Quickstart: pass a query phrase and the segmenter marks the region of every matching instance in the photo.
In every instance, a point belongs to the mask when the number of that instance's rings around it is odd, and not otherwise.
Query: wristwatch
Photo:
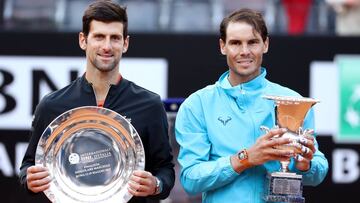
[[[240,163],[245,166],[249,166],[250,165],[248,161],[248,154],[246,149],[242,149],[244,150],[239,151],[237,155],[237,157]]]
[[[159,180],[161,179],[159,179],[156,177],[155,176],[156,182],[156,187],[154,195],[160,194],[162,191],[162,182]]]

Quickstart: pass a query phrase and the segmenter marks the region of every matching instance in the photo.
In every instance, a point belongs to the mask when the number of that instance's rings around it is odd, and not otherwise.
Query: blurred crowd
[[[216,33],[221,19],[226,15],[238,8],[250,8],[255,9],[263,13],[271,34],[298,35],[338,35],[342,36],[355,35],[360,36],[360,0],[115,0],[127,7],[129,18],[129,28],[130,32],[182,32],[193,33],[212,32]],[[94,0],[0,0],[0,30],[38,30],[77,31],[81,29],[81,15],[86,6]]]

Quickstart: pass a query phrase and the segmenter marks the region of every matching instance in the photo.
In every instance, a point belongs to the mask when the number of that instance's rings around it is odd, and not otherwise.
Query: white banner
[[[317,61],[311,63],[310,68],[310,97],[320,100],[320,103],[314,106],[315,116],[315,122],[316,130],[317,134],[322,135],[331,135],[335,136],[338,130],[339,94],[338,86],[339,82],[337,66],[334,62],[321,62]]]
[[[20,56],[0,56],[0,129],[29,129],[32,121],[32,111],[34,101],[40,100],[43,96],[52,91],[52,85],[59,89],[69,84],[71,80],[71,72],[76,73],[77,76],[81,76],[85,72],[86,62],[85,57],[42,57]],[[160,95],[162,99],[167,98],[168,65],[166,60],[161,58],[125,58],[121,60],[120,71],[123,77],[134,82],[143,87]],[[34,95],[38,95],[39,98],[34,98]]]

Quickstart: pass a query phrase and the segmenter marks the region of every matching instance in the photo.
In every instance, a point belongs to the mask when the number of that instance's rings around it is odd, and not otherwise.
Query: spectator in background
[[[224,12],[224,16],[225,16],[231,13],[236,9],[242,8],[246,8],[258,11],[259,12],[264,16],[264,19],[270,32],[277,32],[279,33],[285,30],[282,26],[283,22],[286,21],[282,19],[278,19],[280,12],[278,11],[279,7],[278,4],[279,4],[278,0],[235,0],[237,1],[231,0],[222,0]]]
[[[332,6],[337,14],[336,17],[336,23],[335,25],[336,33],[341,36],[358,35],[360,35],[360,0],[326,0],[327,3]]]
[[[305,32],[307,25],[309,15],[312,4],[312,0],[282,0],[282,2],[287,17],[288,33],[288,34],[293,35],[297,35],[302,34]]]

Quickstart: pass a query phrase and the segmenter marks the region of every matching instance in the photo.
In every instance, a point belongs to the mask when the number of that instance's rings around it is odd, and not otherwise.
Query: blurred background
[[[316,34],[314,35],[334,34],[336,30],[337,24],[336,18],[338,13],[354,12],[352,10],[360,11],[356,7],[349,9],[349,5],[357,3],[356,0],[347,1],[350,2],[355,2],[342,5],[341,0],[231,0],[118,0],[117,2],[127,6],[129,15],[130,31],[134,32],[149,33],[217,33],[219,24],[222,18],[237,8],[251,8],[262,12],[265,18],[271,34],[296,35],[303,35]],[[90,0],[1,0],[1,30],[15,30],[32,31],[36,30],[66,32],[78,31],[81,27],[81,18],[85,7],[92,1]],[[349,31],[338,31],[340,35],[347,34],[351,34]],[[359,34],[359,27],[356,32],[351,32],[354,34]],[[358,22],[354,18],[352,22]],[[349,29],[355,29],[353,25]]]
[[[357,192],[360,185],[360,60],[360,0],[119,0],[115,1],[127,7],[129,20],[130,47],[120,65],[120,70],[125,77],[161,95],[168,113],[170,127],[169,134],[176,159],[178,150],[173,131],[173,126],[177,110],[182,101],[193,92],[215,82],[222,73],[227,70],[226,59],[219,51],[219,24],[226,15],[239,8],[251,8],[259,11],[263,14],[270,32],[270,44],[269,51],[264,57],[263,65],[268,69],[268,78],[273,81],[292,88],[304,96],[320,99],[321,103],[315,106],[318,141],[321,149],[329,160],[330,170],[324,182],[316,187],[305,187],[304,195],[308,203],[327,202],[360,202]],[[82,27],[82,14],[87,5],[94,1],[86,0],[0,0],[0,192],[3,202],[48,202],[44,195],[27,195],[19,185],[17,178],[18,168],[27,145],[29,131],[33,112],[40,99],[47,93],[62,87],[84,72],[85,55],[78,45],[78,35]],[[181,187],[177,176],[176,185],[169,198],[162,202],[201,202],[201,196],[188,196]],[[176,168],[177,174],[180,168],[177,164]]]

